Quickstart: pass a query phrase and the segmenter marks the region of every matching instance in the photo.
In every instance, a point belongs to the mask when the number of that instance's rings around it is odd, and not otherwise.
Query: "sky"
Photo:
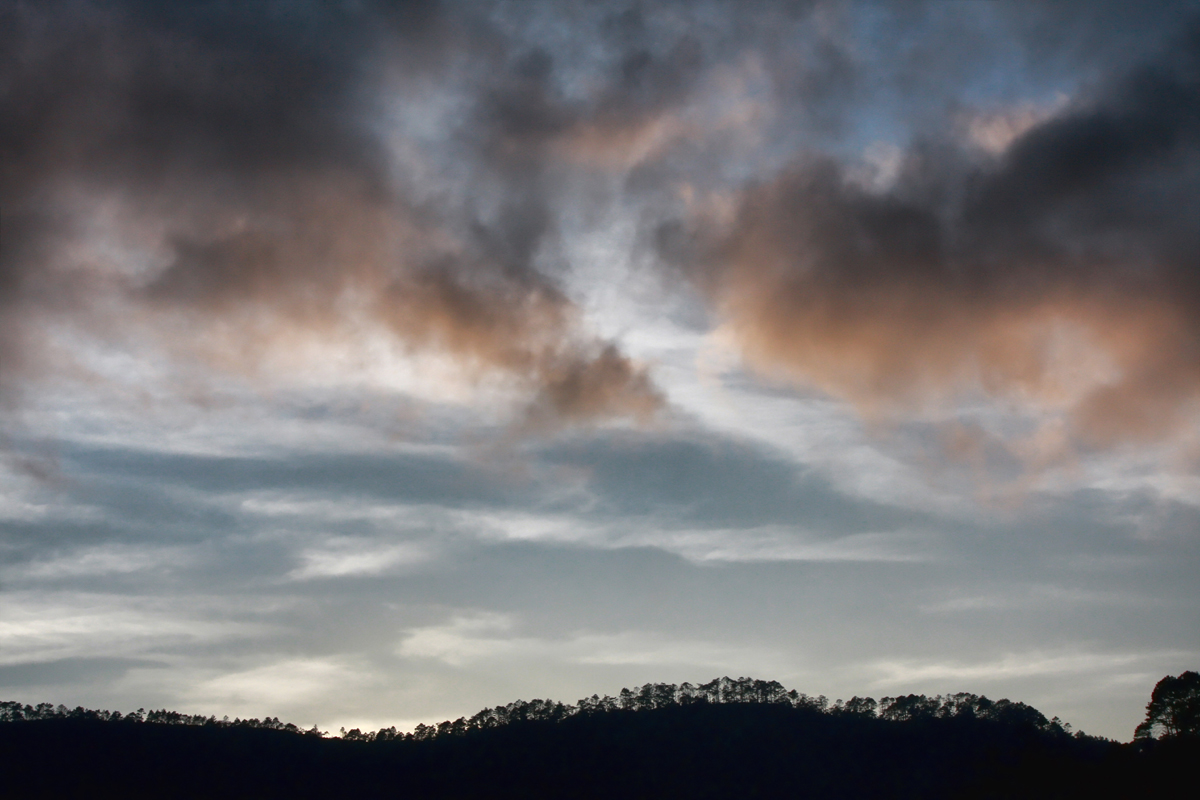
[[[1024,701],[1091,734],[1128,741],[1157,680],[1200,665],[1200,3],[1054,2],[188,2],[0,0],[0,698],[131,711],[139,707],[369,729],[443,721],[518,699],[574,700],[642,684],[751,676],[830,698],[967,692]]]

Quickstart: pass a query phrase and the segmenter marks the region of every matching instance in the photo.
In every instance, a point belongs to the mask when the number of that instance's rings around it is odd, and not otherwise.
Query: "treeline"
[[[341,738],[350,741],[422,741],[525,722],[557,722],[574,717],[625,711],[645,711],[695,705],[756,704],[784,706],[821,714],[899,721],[927,719],[973,719],[1019,726],[1055,735],[1069,735],[1071,726],[1055,717],[1050,720],[1030,705],[1005,699],[993,701],[981,695],[961,693],[931,697],[913,694],[885,698],[857,697],[834,701],[789,690],[777,681],[723,677],[701,684],[648,683],[635,689],[624,688],[616,697],[594,695],[571,704],[541,699],[515,702],[482,710],[472,716],[430,725],[420,724],[411,732],[398,731],[394,726],[371,732],[341,730]],[[0,723],[55,719],[274,730],[321,737],[327,735],[316,726],[306,729],[273,717],[246,719],[185,714],[168,710],[139,710],[129,713],[41,703],[34,706],[0,700]]]
[[[232,720],[162,711],[125,714],[49,705],[0,704],[0,765],[5,797],[287,798],[359,796],[462,800],[484,797],[657,800],[664,797],[722,800],[732,797],[951,800],[968,797],[1039,799],[1166,796],[1193,782],[1200,744],[1193,721],[1193,672],[1156,689],[1147,716],[1164,734],[1124,744],[1069,732],[1067,726],[1022,703],[967,694],[829,700],[789,691],[777,682],[724,678],[702,684],[650,684],[609,697],[592,696],[572,705],[544,700],[520,701],[403,734],[393,729],[328,737],[271,719]]]
[[[0,722],[24,722],[44,720],[70,720],[115,723],[149,723],[154,724],[278,730],[293,733],[320,736],[326,735],[314,725],[311,729],[303,729],[291,723],[284,723],[275,717],[239,719],[230,720],[228,716],[218,719],[214,716],[190,715],[164,709],[147,711],[143,708],[124,714],[118,711],[88,709],[81,707],[69,708],[60,704],[41,703],[33,706],[10,701],[0,701]]]
[[[394,726],[366,733],[356,729],[342,732],[342,738],[357,741],[425,740],[456,735],[527,721],[561,721],[571,717],[621,711],[643,711],[701,704],[764,704],[779,705],[837,716],[875,717],[893,721],[928,719],[975,719],[1022,726],[1053,734],[1068,735],[1071,727],[1057,718],[1048,719],[1036,709],[1023,703],[1004,699],[993,701],[983,696],[963,693],[930,697],[912,694],[876,700],[868,696],[830,702],[824,695],[815,697],[786,688],[777,681],[722,677],[703,684],[681,684],[649,683],[635,689],[624,688],[616,697],[592,695],[572,705],[549,700],[518,701],[482,710],[469,718],[462,717],[432,725],[419,725],[410,733],[399,732]]]

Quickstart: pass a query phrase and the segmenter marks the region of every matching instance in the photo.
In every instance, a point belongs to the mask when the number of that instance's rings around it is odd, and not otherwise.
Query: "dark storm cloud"
[[[1077,365],[1062,353],[1063,324],[1103,353],[1115,375],[1099,380],[1069,408],[1074,431],[1092,444],[1166,436],[1190,418],[1200,397],[1200,225],[1200,42],[1200,29],[1195,21],[1159,58],[1105,85],[1102,91],[1033,126],[993,159],[949,139],[925,137],[904,152],[896,183],[881,191],[862,184],[847,165],[825,155],[801,156],[775,177],[749,185],[721,213],[700,209],[692,219],[659,228],[659,250],[683,268],[723,313],[752,362],[873,408],[943,397],[978,384],[989,392],[1056,400],[1075,389],[1061,381]]]
[[[382,328],[404,347],[444,351],[470,371],[499,371],[513,377],[534,400],[530,413],[547,425],[559,415],[571,421],[654,412],[661,400],[641,369],[582,329],[575,306],[534,263],[555,234],[542,198],[529,191],[496,219],[485,219],[463,202],[436,208],[412,202],[391,178],[395,168],[373,123],[383,89],[378,76],[401,74],[409,81],[439,72],[453,53],[503,51],[503,41],[487,28],[479,8],[457,7],[451,20],[433,3],[108,4],[84,2],[14,3],[4,5],[3,121],[0,136],[5,171],[0,272],[0,381],[10,396],[30,374],[47,369],[47,359],[32,357],[43,324],[53,318],[111,338],[130,335],[104,299],[124,304],[121,316],[148,324],[169,348],[242,369],[305,338],[357,343],[363,324]],[[102,246],[125,251],[117,266]]]

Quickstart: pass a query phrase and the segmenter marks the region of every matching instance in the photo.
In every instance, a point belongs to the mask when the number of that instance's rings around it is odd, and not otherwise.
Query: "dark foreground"
[[[270,729],[51,718],[0,724],[0,794],[9,797],[358,797],[467,798],[508,797],[632,798],[742,798],[765,797],[864,798],[1013,798],[1178,796],[1178,787],[1191,785],[1200,754],[1198,740],[1182,738],[1122,744],[1046,730],[1033,725],[964,718],[920,718],[901,721],[758,703],[696,704],[644,710],[613,710],[554,721],[534,720],[420,740],[351,741]]]

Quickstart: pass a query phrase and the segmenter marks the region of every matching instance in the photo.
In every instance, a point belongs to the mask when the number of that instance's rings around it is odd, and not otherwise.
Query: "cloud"
[[[786,662],[779,653],[764,647],[726,644],[675,637],[652,631],[635,630],[612,633],[576,632],[561,638],[544,638],[516,635],[517,620],[508,615],[477,613],[457,615],[445,624],[422,627],[409,631],[395,651],[404,659],[434,659],[455,667],[467,667],[480,662],[512,661],[523,662],[549,662],[569,665],[676,666],[681,665],[720,672],[745,672],[750,664],[780,667]]]
[[[873,683],[879,687],[927,685],[933,682],[978,683],[1043,676],[1100,673],[1129,669],[1140,663],[1166,654],[1097,653],[1080,651],[1052,653],[1038,652],[1011,653],[993,661],[971,663],[944,662],[884,661],[872,666],[875,671],[884,675]]]
[[[157,352],[185,373],[195,362],[267,380],[339,358],[349,368],[379,359],[379,342],[406,357],[443,355],[484,400],[515,402],[512,430],[528,434],[617,417],[645,422],[667,403],[645,366],[588,329],[579,299],[566,292],[568,217],[588,216],[597,200],[649,204],[656,220],[669,197],[715,195],[660,231],[659,250],[699,286],[753,364],[879,411],[983,390],[1067,413],[1076,439],[1103,446],[1131,439],[1161,439],[1195,416],[1195,279],[1187,261],[1196,248],[1196,34],[1151,57],[1149,44],[1186,28],[1188,5],[1139,11],[1108,3],[1082,20],[1078,5],[1013,9],[916,3],[880,9],[848,4],[760,4],[753,15],[684,14],[679,4],[576,9],[579,26],[553,24],[549,8],[503,4],[448,8],[433,2],[168,6],[62,0],[50,4],[5,4],[1,142],[6,179],[0,200],[0,399],[12,407],[34,377],[89,374],[78,339],[144,357]],[[1104,63],[1119,63],[1125,75],[1101,80]],[[722,187],[761,175],[736,193]],[[1030,97],[1010,97],[1025,80]]]
[[[657,229],[658,251],[706,295],[751,364],[762,371],[823,390],[877,414],[943,402],[982,391],[1065,415],[1074,440],[1096,446],[1167,438],[1194,421],[1200,399],[1200,278],[1194,266],[1200,235],[1194,222],[1200,187],[1200,29],[1194,26],[1157,58],[1053,113],[1016,110],[999,154],[985,159],[958,140],[925,136],[906,149],[894,182],[879,192],[856,181],[852,162],[816,153],[802,154],[771,178],[750,183],[737,193],[694,202],[688,214]]]
[[[1009,108],[974,111],[965,115],[962,121],[968,142],[994,156],[1001,156],[1014,141],[1034,127],[1053,117],[1063,109],[1070,98],[1059,92],[1050,103],[1042,104],[1028,102]]]
[[[453,666],[458,666],[483,659],[489,660],[527,653],[531,641],[509,636],[514,621],[507,615],[492,613],[455,616],[445,625],[422,627],[409,632],[397,648],[397,655],[403,658],[437,659]]]
[[[228,672],[197,681],[185,691],[184,696],[190,707],[199,708],[209,713],[257,715],[263,716],[273,709],[303,706],[326,697],[338,687],[355,686],[370,683],[375,677],[345,658],[295,658],[262,665],[239,671]]]
[[[71,347],[53,348],[57,331],[66,327],[96,342],[132,352],[159,351],[183,365],[192,361],[267,378],[271,368],[300,371],[306,346],[332,342],[369,359],[371,337],[382,335],[403,352],[444,352],[473,379],[496,378],[529,403],[523,428],[544,428],[616,417],[648,418],[664,403],[643,368],[585,330],[575,305],[541,264],[557,233],[544,195],[517,187],[526,177],[501,168],[497,154],[471,151],[449,131],[451,156],[500,176],[504,200],[490,209],[458,195],[433,204],[412,197],[378,129],[379,70],[413,79],[442,66],[447,52],[471,36],[471,13],[450,27],[435,5],[425,3],[233,7],[217,4],[159,7],[129,1],[118,5],[81,2],[5,6],[2,127],[4,248],[0,261],[0,390],[12,405],[33,377],[83,368]]]
[[[1011,613],[1015,610],[1053,606],[1061,610],[1081,606],[1095,606],[1124,607],[1161,604],[1161,601],[1126,592],[1107,590],[1100,591],[1051,585],[1021,586],[1017,585],[1004,592],[981,594],[958,595],[946,600],[922,605],[920,609],[923,613],[944,614],[987,612]]]
[[[164,666],[162,662],[122,657],[82,657],[40,662],[22,663],[0,666],[0,685],[8,692],[18,691],[27,692],[30,687],[60,687],[65,684],[103,684],[122,678],[130,669],[141,668],[151,669]]]
[[[174,568],[188,565],[195,560],[194,555],[179,547],[140,547],[123,544],[107,544],[91,547],[83,547],[69,553],[61,553],[29,563],[21,564],[19,569],[0,569],[11,584],[73,579],[90,576],[118,575],[157,570],[165,571]]]
[[[345,537],[330,537],[316,547],[307,548],[298,555],[303,564],[287,575],[294,580],[307,580],[319,578],[338,578],[350,576],[374,576],[430,561],[429,548],[419,543],[382,544]]]
[[[169,602],[85,593],[45,593],[33,591],[7,592],[5,620],[0,621],[0,642],[4,655],[0,663],[11,664],[81,657],[126,657],[167,648],[251,638],[264,632],[266,626],[229,620],[206,619],[204,614],[219,604],[203,600],[189,603],[190,609],[182,613]]]

